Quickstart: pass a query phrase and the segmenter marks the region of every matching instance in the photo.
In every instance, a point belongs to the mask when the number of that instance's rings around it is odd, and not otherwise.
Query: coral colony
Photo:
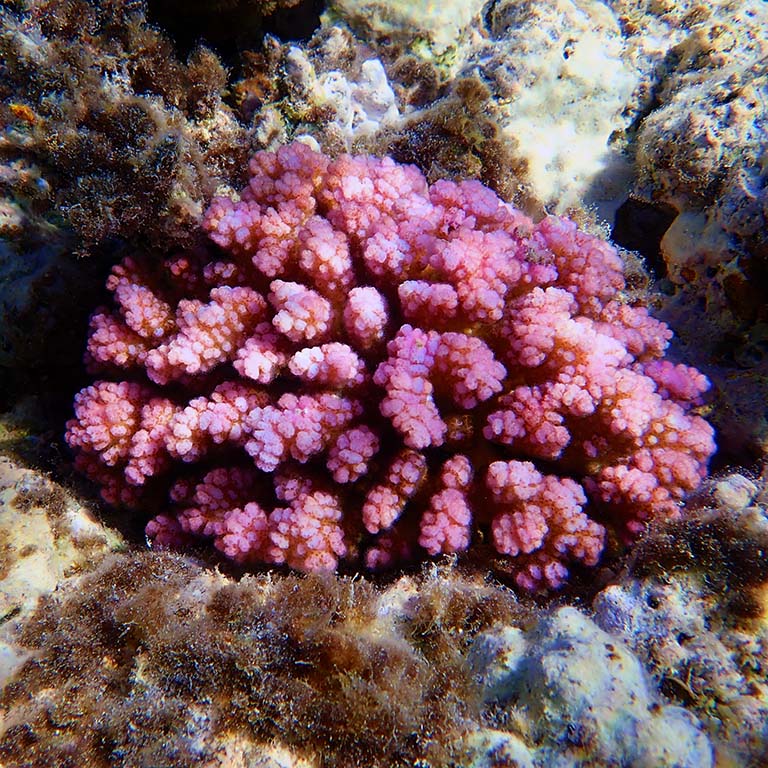
[[[218,248],[214,257],[193,253],[160,260],[125,258],[107,280],[116,305],[92,316],[86,363],[102,378],[78,393],[66,436],[81,469],[101,484],[107,502],[162,510],[145,528],[156,545],[180,547],[206,537],[227,557],[244,564],[285,564],[301,571],[334,570],[342,560],[380,569],[419,555],[463,552],[481,537],[506,557],[520,587],[530,590],[557,588],[567,580],[569,563],[597,564],[608,528],[628,541],[651,519],[676,517],[683,497],[699,485],[714,447],[712,427],[692,411],[709,385],[702,373],[662,357],[672,332],[643,308],[624,303],[622,263],[612,246],[581,231],[569,220],[549,217],[536,224],[477,181],[427,183],[417,168],[366,156],[330,159],[299,142],[252,157],[250,182],[238,198],[213,199],[203,225]]]

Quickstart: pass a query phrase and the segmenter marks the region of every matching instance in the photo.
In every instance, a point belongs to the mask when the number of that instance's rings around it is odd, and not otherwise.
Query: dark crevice
[[[271,34],[284,41],[308,40],[320,25],[320,15],[324,9],[324,0],[301,0],[291,7],[280,7],[280,0],[274,3],[256,3],[240,0],[224,3],[204,2],[197,0],[182,4],[173,0],[147,0],[147,19],[160,27],[171,36],[181,57],[185,57],[200,44],[212,47],[230,67],[237,67],[241,51],[260,49],[265,34]]]
[[[647,203],[636,199],[629,198],[619,208],[616,213],[614,226],[610,238],[623,248],[640,253],[656,279],[664,279],[667,275],[667,268],[661,252],[661,240],[678,213],[671,206]]]

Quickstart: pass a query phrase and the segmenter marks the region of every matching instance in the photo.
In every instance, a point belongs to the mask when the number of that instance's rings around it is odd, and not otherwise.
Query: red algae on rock
[[[304,571],[335,569],[343,560],[380,569],[417,556],[465,551],[482,535],[508,560],[518,586],[530,590],[558,588],[567,580],[569,563],[597,564],[608,529],[632,539],[650,519],[676,518],[683,497],[699,485],[715,447],[712,428],[695,412],[709,383],[698,370],[663,359],[672,332],[643,307],[625,303],[622,263],[612,246],[556,216],[534,223],[477,181],[428,183],[417,168],[369,156],[329,158],[302,143],[252,157],[249,183],[237,199],[215,198],[203,223],[218,249],[214,255],[179,254],[157,263],[136,256],[115,267],[108,283],[116,305],[93,314],[86,361],[101,378],[78,394],[66,437],[82,469],[101,484],[110,503],[134,505],[165,498],[173,505],[148,523],[147,532],[157,545],[179,547],[203,536],[236,562],[283,564]]]

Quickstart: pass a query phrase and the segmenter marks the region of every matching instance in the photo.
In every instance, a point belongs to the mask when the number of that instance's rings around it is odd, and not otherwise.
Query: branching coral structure
[[[114,268],[108,282],[115,307],[98,309],[92,318],[86,361],[100,379],[78,393],[66,436],[81,468],[99,483],[108,502],[163,509],[146,527],[157,546],[179,547],[206,537],[227,557],[244,564],[284,564],[302,571],[334,570],[342,560],[382,569],[414,556],[462,552],[482,540],[508,559],[518,585],[530,591],[563,586],[571,563],[597,564],[609,529],[629,541],[652,519],[678,517],[683,497],[699,485],[715,447],[712,428],[696,411],[709,384],[701,372],[663,358],[672,331],[663,323],[624,300],[622,263],[613,247],[561,218],[549,217],[536,224],[477,181],[427,183],[417,168],[367,156],[329,158],[300,142],[256,155],[250,161],[250,182],[237,199],[215,198],[203,223],[217,247],[216,255],[191,253],[158,260],[130,257]]]

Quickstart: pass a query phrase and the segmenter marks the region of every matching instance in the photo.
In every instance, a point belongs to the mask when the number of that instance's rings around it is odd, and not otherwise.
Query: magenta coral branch
[[[171,501],[146,529],[157,545],[179,547],[208,538],[223,555],[242,564],[283,564],[302,570],[335,569],[344,559],[377,569],[416,555],[464,552],[482,539],[504,558],[522,589],[559,588],[573,563],[593,567],[600,557],[607,527],[630,539],[652,519],[677,516],[684,496],[699,485],[714,447],[712,428],[695,412],[709,383],[699,371],[663,358],[672,332],[644,308],[626,301],[621,259],[609,244],[554,216],[535,224],[478,182],[427,182],[417,168],[371,157],[327,157],[298,142],[250,160],[251,181],[237,199],[215,198],[205,216],[205,228],[218,249],[214,256],[180,255],[150,267],[149,259],[125,259],[108,278],[115,306],[93,314],[86,361],[102,379],[78,394],[66,434],[83,471],[100,483],[110,502],[137,505]]]

